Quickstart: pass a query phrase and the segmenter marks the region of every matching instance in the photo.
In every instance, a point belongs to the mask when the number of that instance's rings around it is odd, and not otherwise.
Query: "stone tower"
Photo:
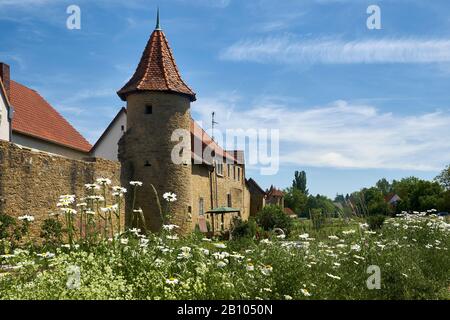
[[[121,179],[124,186],[129,185],[129,181],[136,180],[143,182],[143,186],[139,190],[136,200],[136,208],[142,208],[148,230],[155,231],[160,230],[162,222],[156,196],[151,185],[156,188],[163,211],[169,210],[172,217],[171,222],[181,227],[180,231],[185,232],[189,231],[191,225],[190,218],[192,207],[192,193],[191,180],[192,172],[190,132],[191,122],[190,103],[196,100],[195,94],[182,79],[165,35],[160,27],[158,11],[156,28],[151,35],[135,73],[126,85],[117,92],[122,100],[127,102],[127,131],[119,143],[119,159],[122,165]],[[189,150],[181,149],[185,160],[182,164],[177,164],[172,161],[172,152],[179,141],[172,141],[172,133],[178,129],[183,129],[187,134],[183,138]],[[167,210],[167,203],[162,197],[165,192],[174,192],[177,196],[177,200]],[[131,199],[127,199],[127,212],[130,212]]]

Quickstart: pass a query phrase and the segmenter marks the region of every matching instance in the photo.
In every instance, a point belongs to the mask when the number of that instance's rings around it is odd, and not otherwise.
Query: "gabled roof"
[[[122,107],[120,110],[111,122],[91,149],[91,152],[93,152],[97,147],[100,143],[107,135],[113,127],[115,123],[120,117],[123,113],[127,114],[127,111],[125,107]]]
[[[67,147],[76,150],[88,153],[92,147],[79,132],[66,120],[37,92],[12,80],[10,82],[10,102],[14,109],[14,117],[12,123],[12,131]]]
[[[0,88],[1,94],[5,101],[7,107],[8,106],[10,105],[10,102],[6,92],[6,87],[5,89],[1,76],[0,79]]]
[[[257,183],[253,178],[251,178],[247,180],[246,181],[247,184],[252,186],[261,193],[261,194],[266,195],[266,193]]]
[[[160,29],[158,24],[157,28],[153,31],[144,51],[138,66],[133,76],[123,88],[118,91],[119,97],[125,101],[128,94],[141,91],[152,91],[173,92],[188,96],[191,101],[196,101],[196,95],[182,79],[164,32]]]
[[[271,187],[268,191],[267,194],[268,197],[274,196],[272,197],[284,197],[284,193],[280,190],[272,186]]]

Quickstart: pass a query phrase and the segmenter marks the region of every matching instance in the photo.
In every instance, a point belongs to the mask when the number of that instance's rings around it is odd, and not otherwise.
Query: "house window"
[[[231,175],[231,166],[229,163],[227,166],[227,175],[230,179]]]
[[[216,167],[217,175],[223,176],[223,163],[216,163]]]
[[[240,181],[241,172],[241,168],[239,167],[238,166],[237,180]]]
[[[153,110],[152,105],[146,105],[145,108],[145,114],[146,114],[148,115],[153,113]]]
[[[200,198],[199,201],[199,214],[200,216],[204,215],[204,198]]]
[[[236,180],[236,166],[233,166],[233,179]]]
[[[231,208],[232,206],[232,198],[230,193],[228,193],[227,196],[227,206]]]
[[[121,127],[121,131],[125,131],[125,126],[123,124]]]

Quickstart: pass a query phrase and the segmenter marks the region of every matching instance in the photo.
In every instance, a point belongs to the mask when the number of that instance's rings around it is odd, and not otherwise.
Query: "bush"
[[[276,228],[282,229],[287,233],[289,233],[292,227],[292,219],[284,213],[283,209],[278,206],[271,205],[267,206],[261,211],[257,214],[256,221],[263,229],[267,231],[271,231]]]
[[[368,216],[366,220],[370,230],[375,230],[380,229],[383,225],[385,221],[386,217],[382,215],[376,215],[372,216]]]
[[[63,226],[61,222],[57,220],[50,218],[51,219],[46,219],[43,223],[41,230],[40,237],[43,238],[45,244],[48,245],[53,246],[57,246],[61,244],[62,243],[63,235]]]
[[[311,219],[312,225],[315,230],[320,230],[326,223],[326,217],[323,213],[321,209],[312,209],[311,212]]]
[[[257,230],[257,225],[254,219],[251,218],[251,219],[247,221],[243,221],[241,218],[237,217],[233,218],[232,239],[247,238],[253,239],[255,237]]]

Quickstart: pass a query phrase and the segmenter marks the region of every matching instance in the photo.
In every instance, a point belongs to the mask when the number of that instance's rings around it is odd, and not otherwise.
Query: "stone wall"
[[[231,165],[240,167],[241,176],[238,179],[234,177],[232,169],[229,173],[226,165],[222,176],[217,176],[212,167],[204,165],[192,165],[192,192],[193,198],[192,229],[198,224],[200,207],[200,198],[203,199],[205,213],[210,210],[219,207],[228,207],[228,194],[231,194],[231,206],[232,208],[241,210],[241,219],[248,220],[250,213],[250,194],[245,182],[245,167],[242,165]],[[215,215],[213,221],[210,215],[206,215],[211,227],[214,223],[214,231],[222,231],[222,219],[221,215]],[[223,229],[228,230],[233,217],[239,214],[224,214]]]
[[[38,234],[40,223],[49,217],[49,212],[55,211],[57,202],[60,195],[73,194],[79,197],[85,196],[84,185],[92,182],[99,177],[111,178],[113,185],[120,185],[120,163],[99,159],[74,160],[63,157],[30,150],[5,141],[0,141],[0,212],[16,217],[27,214],[34,216],[36,221],[32,226],[34,235]]]

